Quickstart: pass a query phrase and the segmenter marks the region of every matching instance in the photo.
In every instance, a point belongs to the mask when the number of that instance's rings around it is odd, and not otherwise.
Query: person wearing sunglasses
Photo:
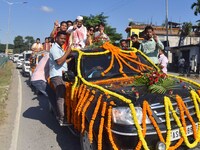
[[[94,36],[94,27],[93,26],[89,26],[87,29],[87,35],[86,46],[91,46],[93,44]]]

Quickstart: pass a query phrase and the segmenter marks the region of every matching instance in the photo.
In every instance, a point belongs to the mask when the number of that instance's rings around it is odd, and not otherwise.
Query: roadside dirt
[[[13,69],[13,75],[11,81],[11,83],[8,89],[8,99],[5,101],[6,105],[5,111],[6,113],[6,117],[4,119],[3,123],[0,124],[0,140],[1,150],[9,150],[12,137],[12,132],[15,118],[15,114],[17,106],[17,104],[18,100],[16,98],[18,93],[17,92],[17,86],[19,85],[15,84],[18,82],[17,73],[16,69]]]

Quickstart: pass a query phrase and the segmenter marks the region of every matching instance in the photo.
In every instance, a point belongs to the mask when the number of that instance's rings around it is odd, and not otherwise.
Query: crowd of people
[[[83,49],[88,46],[91,46],[94,42],[105,41],[110,41],[110,39],[104,31],[105,25],[104,23],[100,23],[95,26],[90,26],[86,28],[83,24],[83,16],[78,16],[74,22],[70,21],[62,21],[59,25],[59,22],[55,20],[53,29],[51,32],[50,37],[45,38],[45,41],[42,45],[39,38],[36,39],[36,43],[32,44],[32,51],[37,52],[43,50],[49,51],[49,53],[44,56],[37,66],[32,76],[31,81],[33,86],[34,86],[46,96],[49,96],[48,92],[49,86],[46,79],[50,78],[50,83],[54,86],[55,92],[55,99],[57,109],[56,114],[57,114],[57,118],[61,126],[66,125],[64,105],[66,104],[64,98],[66,89],[65,88],[65,83],[62,78],[62,72],[68,70],[67,63],[72,59],[67,57],[69,56],[72,48]],[[168,60],[164,53],[164,47],[162,43],[158,38],[154,32],[154,30],[151,26],[147,26],[144,31],[146,36],[145,36],[144,40],[140,42],[137,34],[133,34],[130,38],[132,42],[131,47],[137,48],[145,53],[150,59],[154,63],[159,66],[164,73],[167,73],[167,66]],[[119,42],[122,49],[126,50],[130,48],[127,43],[127,39],[125,40],[123,39]]]

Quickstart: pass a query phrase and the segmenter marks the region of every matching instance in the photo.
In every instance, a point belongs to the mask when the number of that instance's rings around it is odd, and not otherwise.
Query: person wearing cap
[[[83,18],[82,16],[78,16],[76,19],[76,21],[74,23],[73,27],[71,27],[73,26],[69,27],[68,32],[71,32],[69,43],[69,45],[71,45],[75,48],[81,49],[85,47],[85,45],[87,37],[87,29],[83,24]]]

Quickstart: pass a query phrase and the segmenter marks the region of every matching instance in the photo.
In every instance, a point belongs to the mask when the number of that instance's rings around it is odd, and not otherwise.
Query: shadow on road
[[[39,95],[36,97],[32,99],[37,99],[39,102],[39,106],[35,107],[31,107],[26,110],[23,114],[23,117],[33,119],[38,120],[43,124],[44,124],[54,132],[57,136],[57,140],[58,144],[62,150],[78,150],[82,149],[80,147],[79,137],[74,136],[69,130],[67,127],[60,127],[54,115],[50,112],[49,111],[48,100],[45,96],[41,95]]]

